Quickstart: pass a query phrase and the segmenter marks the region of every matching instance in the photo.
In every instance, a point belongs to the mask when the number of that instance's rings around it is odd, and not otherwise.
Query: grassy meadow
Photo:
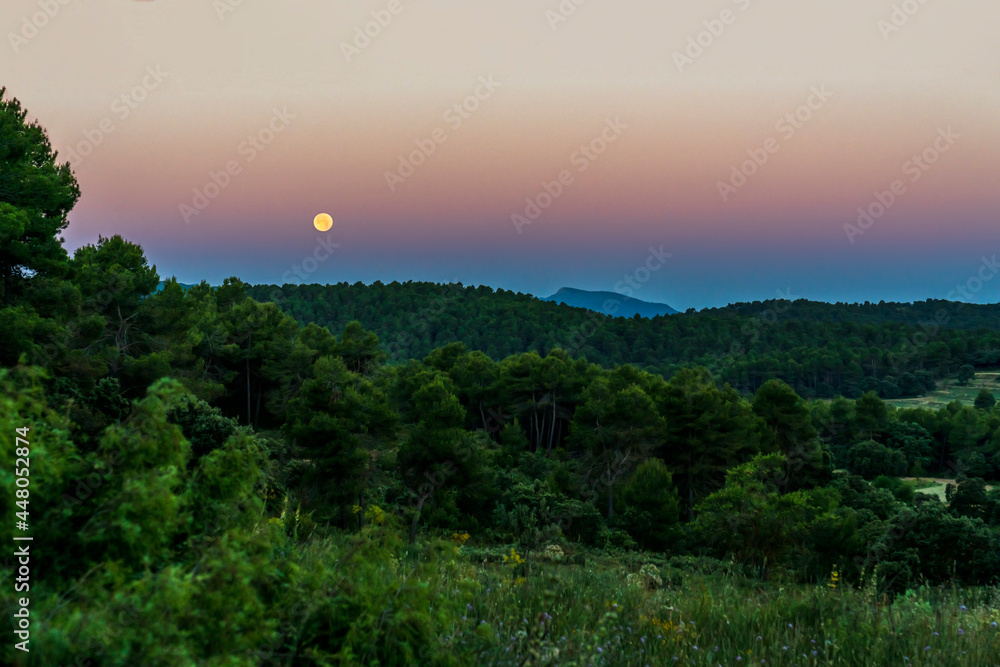
[[[980,390],[985,388],[996,394],[1000,393],[1000,372],[977,372],[974,378],[965,385],[958,384],[954,379],[939,380],[939,389],[927,392],[924,396],[910,398],[886,399],[888,405],[899,408],[925,408],[935,410],[942,408],[954,401],[958,401],[964,405],[972,406]]]
[[[667,561],[634,555],[624,559],[589,553],[583,565],[546,561],[544,553],[528,561],[487,562],[474,568],[479,593],[470,598],[461,620],[456,620],[449,641],[467,664],[498,665],[753,665],[996,665],[1000,659],[1000,589],[920,588],[892,601],[876,595],[871,586],[856,588],[839,582],[833,572],[828,583],[812,586],[783,585],[780,581],[763,583],[731,573],[702,571],[693,561]]]

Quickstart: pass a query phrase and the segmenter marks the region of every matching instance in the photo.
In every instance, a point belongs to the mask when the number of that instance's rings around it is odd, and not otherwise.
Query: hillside
[[[908,303],[889,302],[869,303],[828,303],[799,299],[792,301],[758,301],[747,303],[736,303],[722,308],[706,309],[702,313],[721,315],[753,315],[769,310],[776,310],[782,318],[806,321],[841,322],[852,322],[860,324],[880,324],[888,322],[896,322],[919,326],[926,330],[933,330],[937,327],[969,330],[984,329],[995,330],[1000,329],[1000,303],[988,304],[979,304],[933,299]]]
[[[965,363],[979,370],[992,370],[1000,361],[1000,331],[928,328],[903,322],[859,323],[849,319],[854,307],[834,305],[815,309],[807,302],[771,304],[745,304],[723,309],[637,319],[608,316],[501,289],[417,282],[376,284],[249,286],[247,293],[256,300],[277,302],[281,309],[302,323],[312,322],[338,333],[353,319],[376,333],[391,362],[425,358],[433,349],[458,341],[497,360],[531,350],[544,355],[557,347],[606,367],[627,363],[668,377],[683,366],[702,365],[740,391],[752,392],[769,379],[783,379],[805,397],[858,396],[871,389],[885,398],[916,396],[935,388],[935,380],[952,376]]]

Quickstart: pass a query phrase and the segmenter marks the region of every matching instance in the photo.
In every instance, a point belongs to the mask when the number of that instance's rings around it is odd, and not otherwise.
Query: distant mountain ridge
[[[637,314],[642,317],[652,318],[661,315],[671,315],[680,312],[670,306],[665,304],[644,301],[613,292],[583,290],[574,288],[561,288],[553,295],[541,300],[565,304],[569,306],[582,308],[618,317],[632,317]]]

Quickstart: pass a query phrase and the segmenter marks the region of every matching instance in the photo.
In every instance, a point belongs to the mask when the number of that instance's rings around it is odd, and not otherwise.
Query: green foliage
[[[959,482],[949,502],[949,507],[956,515],[987,520],[992,520],[997,513],[996,500],[989,495],[984,481],[980,478],[973,477]]]
[[[825,304],[800,300],[793,303],[757,302],[649,319],[604,316],[500,289],[415,282],[376,284],[346,283],[331,285],[259,285],[248,288],[248,294],[255,299],[280,301],[282,309],[303,323],[314,322],[337,332],[356,318],[382,340],[392,364],[425,357],[454,343],[480,352],[497,361],[532,351],[544,356],[559,348],[574,347],[574,354],[607,368],[628,364],[668,377],[682,367],[701,364],[739,391],[754,393],[768,380],[780,378],[805,398],[859,397],[866,389],[877,389],[884,397],[917,396],[935,388],[935,379],[952,377],[962,364],[996,365],[1000,346],[998,306],[929,301],[912,304]],[[947,326],[935,330],[934,340],[925,346],[912,344],[926,334],[922,325],[939,317],[945,312]]]
[[[892,449],[900,451],[904,456],[909,467],[919,466],[923,470],[929,469],[933,464],[934,439],[926,429],[917,423],[894,421],[889,423],[886,432],[886,446]]]
[[[847,466],[850,471],[870,480],[882,475],[895,476],[905,475],[908,469],[906,459],[902,452],[894,450],[872,440],[868,440],[859,443],[850,448],[847,459]]]
[[[643,462],[622,488],[621,497],[624,510],[620,522],[636,539],[640,548],[655,550],[667,550],[679,535],[676,527],[680,512],[680,501],[669,470],[661,459],[650,458]]]
[[[780,486],[783,491],[810,488],[829,481],[832,467],[821,445],[807,405],[788,385],[778,380],[771,380],[764,384],[754,396],[753,411],[764,423],[762,451],[779,451],[786,456],[785,472]]]
[[[184,436],[191,443],[192,458],[196,460],[222,446],[238,429],[238,424],[235,420],[225,417],[219,409],[189,395],[184,395],[174,402],[167,414],[169,421],[179,426]]]
[[[587,484],[587,497],[594,502],[601,493],[607,499],[607,518],[614,518],[613,496],[615,483],[632,473],[639,461],[644,459],[663,436],[664,422],[658,415],[652,399],[640,387],[633,385],[618,390],[611,381],[600,378],[585,391],[583,402],[575,413],[570,436],[570,444],[583,452],[582,476]]]
[[[698,507],[698,517],[693,528],[699,541],[721,554],[727,554],[761,572],[766,579],[768,568],[787,567],[809,560],[810,548],[816,541],[835,550],[817,549],[816,554],[823,554],[825,561],[838,554],[847,555],[858,546],[853,512],[838,508],[838,497],[835,491],[824,489],[778,493],[779,483],[783,476],[783,461],[780,454],[759,455],[729,472],[725,486],[705,499]]]
[[[989,389],[983,388],[977,395],[974,403],[975,409],[990,411],[997,403],[995,396]]]
[[[973,366],[969,364],[964,364],[959,367],[957,375],[957,380],[960,385],[965,385],[975,377],[975,370]]]
[[[674,481],[687,505],[689,520],[693,519],[695,503],[722,485],[728,468],[751,457],[759,451],[759,423],[755,422],[751,407],[734,390],[727,386],[719,390],[705,369],[682,369],[668,382],[658,402],[659,412],[666,422],[664,443],[659,449],[658,454],[674,472]]]
[[[868,392],[856,401],[855,410],[855,418],[857,426],[861,433],[870,440],[874,439],[883,433],[888,424],[888,410],[886,405],[875,392]]]
[[[163,564],[171,554],[170,549],[175,538],[186,526],[190,499],[183,483],[191,447],[177,426],[168,423],[166,416],[171,404],[183,391],[177,383],[162,381],[150,388],[148,397],[138,402],[128,420],[108,428],[95,457],[95,468],[109,480],[94,499],[97,508],[80,530],[81,541],[90,549],[103,551],[109,559],[121,561],[135,567]]]
[[[915,499],[916,489],[912,482],[907,482],[896,477],[891,477],[884,475],[880,475],[873,480],[872,486],[876,488],[889,490],[897,500],[905,502],[911,502]]]
[[[68,225],[67,215],[81,194],[68,163],[59,164],[44,130],[38,123],[26,121],[27,113],[16,98],[4,99],[6,89],[0,87],[0,306],[7,306],[24,293],[31,281],[50,276],[59,276],[66,272],[67,256],[58,234]]]
[[[349,370],[340,357],[322,357],[316,361],[312,369],[312,377],[303,382],[298,396],[289,403],[285,431],[298,455],[311,462],[312,472],[308,477],[319,502],[332,504],[344,520],[345,504],[359,500],[371,470],[371,458],[366,447],[373,437],[389,435],[395,430],[395,419],[385,395],[367,379]]]

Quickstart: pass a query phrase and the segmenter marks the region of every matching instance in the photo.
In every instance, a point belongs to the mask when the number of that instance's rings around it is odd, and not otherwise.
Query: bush
[[[857,444],[851,447],[847,455],[848,469],[852,472],[870,480],[882,475],[893,476],[904,476],[908,469],[906,459],[902,452],[894,450],[872,440],[868,440]]]
[[[672,480],[672,475],[662,460],[653,458],[644,461],[626,483],[621,492],[621,499],[624,510],[619,522],[635,539],[640,547],[645,549],[666,550],[674,540],[680,505],[677,491]]]

